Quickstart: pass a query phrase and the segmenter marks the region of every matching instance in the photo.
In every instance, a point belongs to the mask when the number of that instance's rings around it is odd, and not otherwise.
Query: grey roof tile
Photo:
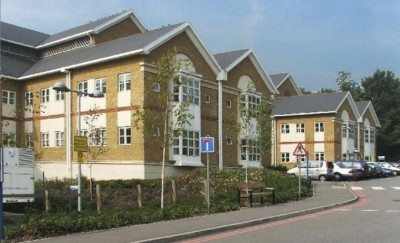
[[[222,69],[225,69],[250,49],[242,49],[244,50],[240,50],[222,53],[216,54],[214,56],[219,65]]]
[[[28,29],[7,23],[3,22],[0,22],[1,26],[1,39],[33,47],[35,47],[45,40],[45,39],[49,37],[50,35],[36,31]]]
[[[305,115],[307,114],[324,113],[335,113],[345,98],[350,93],[346,92],[335,92],[333,93],[327,93],[307,95],[301,96],[279,97],[273,100],[273,115],[276,116]]]
[[[26,71],[22,76],[28,76],[59,69],[59,68],[77,65],[109,57],[129,52],[140,50],[152,42],[163,36],[181,24],[175,24],[177,25],[172,25],[158,29],[138,34],[133,35],[107,42],[102,43],[94,46],[81,48],[73,51],[50,57],[39,61]]]
[[[289,74],[290,73],[281,73],[277,74],[271,74],[268,76],[272,79],[271,80],[276,87],[279,87],[284,80]]]
[[[355,102],[355,104],[357,108],[357,109],[361,116],[364,113],[368,106],[370,102],[371,101],[358,101],[360,102]]]
[[[1,75],[3,75],[11,77],[18,77],[24,73],[30,67],[37,61],[19,56],[13,55],[11,54],[1,53]]]

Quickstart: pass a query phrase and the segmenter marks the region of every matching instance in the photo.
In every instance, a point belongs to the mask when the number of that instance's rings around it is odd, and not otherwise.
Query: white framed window
[[[281,155],[281,162],[285,163],[290,161],[290,154],[287,152],[282,152]]]
[[[347,155],[348,154],[344,153],[342,155],[342,160],[347,160]]]
[[[102,127],[104,128],[96,128],[89,134],[87,131],[86,136],[91,136],[87,139],[89,139],[89,145],[92,146],[103,146],[107,144],[106,132],[106,128]]]
[[[296,132],[299,133],[304,133],[305,131],[305,127],[304,123],[300,123],[296,124]]]
[[[55,132],[56,146],[59,147],[64,146],[64,132],[58,131]]]
[[[375,131],[371,130],[370,131],[370,140],[369,138],[370,143],[375,143]]]
[[[316,122],[315,125],[315,132],[324,132],[324,123],[322,122]]]
[[[131,90],[131,73],[123,73],[118,75],[119,85],[119,91],[126,91]]]
[[[183,155],[187,156],[198,157],[200,153],[199,154],[200,148],[200,138],[199,133],[198,131],[188,130],[184,130],[180,132],[179,133],[176,129],[174,132],[173,143],[173,154],[176,155]]]
[[[64,92],[62,91],[56,91],[55,96],[55,100],[58,101],[63,101],[64,99]]]
[[[48,88],[44,89],[41,89],[41,102],[42,104],[50,102],[49,101],[50,93],[50,89]]]
[[[200,80],[198,79],[193,78],[185,76],[181,74],[185,81],[181,83],[177,80],[174,81],[173,91],[174,95],[174,101],[177,102],[187,102],[191,103],[195,105],[199,105],[200,103]]]
[[[289,134],[290,132],[290,128],[289,124],[281,124],[281,134]]]
[[[27,91],[29,92],[25,92],[25,105],[28,106],[32,105],[33,103],[33,92],[31,91]]]
[[[257,161],[261,161],[261,155],[260,150],[257,145],[257,142],[254,140],[250,140],[242,139],[241,142],[241,160]]]
[[[96,78],[95,81],[95,90],[99,90],[100,91],[104,94],[106,94],[106,78],[104,77],[100,78]]]
[[[27,133],[25,136],[25,144],[27,148],[33,148],[34,137],[33,133]]]
[[[15,105],[16,103],[16,92],[12,91],[4,90],[2,92],[2,103],[4,104]]]
[[[232,101],[231,100],[227,100],[226,103],[226,107],[230,109],[231,107],[232,109]]]
[[[49,136],[49,132],[42,132],[41,135],[41,146],[44,147],[49,147],[50,145]]]
[[[86,81],[82,81],[78,83],[78,91],[84,93],[88,93],[88,82]]]
[[[324,152],[316,152],[315,155],[315,160],[318,161],[324,161],[325,159]]]
[[[226,139],[227,145],[232,145],[233,143],[233,141],[231,137],[227,137]]]
[[[81,136],[88,137],[89,133],[87,129],[82,129],[78,132],[79,136]]]
[[[260,95],[254,94],[245,94],[241,96],[240,107],[241,111],[241,115],[245,117],[247,113],[250,117],[255,117],[259,114],[259,110],[258,107],[261,101]]]
[[[365,143],[369,143],[369,130],[366,129],[364,132],[364,141]]]
[[[205,95],[204,98],[205,103],[210,103],[211,102],[211,98],[210,95]]]
[[[160,87],[161,89],[160,84],[160,83],[155,82],[152,84],[152,88],[154,92],[160,92]]]
[[[131,144],[131,127],[119,127],[119,145],[127,145]]]
[[[156,127],[153,134],[154,137],[160,137],[161,132],[159,127]]]

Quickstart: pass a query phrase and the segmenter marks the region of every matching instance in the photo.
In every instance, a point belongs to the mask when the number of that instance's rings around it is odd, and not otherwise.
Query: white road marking
[[[361,187],[351,187],[352,190],[365,190]]]
[[[376,212],[380,210],[374,210],[370,209],[372,210],[362,210],[360,211],[367,212]]]
[[[374,190],[387,190],[385,188],[381,187],[370,187]]]
[[[400,190],[400,187],[391,187],[396,190]]]
[[[400,210],[386,210],[386,212],[391,213],[399,213],[400,211]]]

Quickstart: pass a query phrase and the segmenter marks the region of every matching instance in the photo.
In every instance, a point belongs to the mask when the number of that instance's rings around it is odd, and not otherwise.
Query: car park
[[[370,176],[371,178],[378,177],[382,177],[393,176],[394,174],[392,170],[384,168],[377,163],[373,162],[367,162],[367,164],[370,168]]]
[[[361,179],[368,178],[369,176],[369,168],[366,162],[362,161],[339,161],[334,163],[333,175],[335,180],[352,179]]]
[[[333,169],[334,167],[333,162],[327,161],[309,161],[308,168],[308,174],[311,179],[317,179],[323,181],[333,179]],[[301,177],[306,178],[307,176],[307,164],[308,163],[305,162],[301,163],[300,171]],[[287,171],[288,174],[292,174],[298,176],[299,174],[299,167],[297,166]]]

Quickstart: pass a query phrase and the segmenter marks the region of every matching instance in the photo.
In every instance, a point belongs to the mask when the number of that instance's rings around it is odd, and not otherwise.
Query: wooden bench
[[[240,206],[241,204],[241,199],[244,198],[248,199],[250,202],[250,207],[252,207],[253,203],[255,197],[259,197],[261,201],[261,204],[265,204],[264,199],[267,197],[272,197],[272,204],[276,203],[275,202],[275,189],[273,188],[267,187],[265,182],[250,182],[246,183],[244,182],[240,182],[242,183],[238,183],[238,201]]]

